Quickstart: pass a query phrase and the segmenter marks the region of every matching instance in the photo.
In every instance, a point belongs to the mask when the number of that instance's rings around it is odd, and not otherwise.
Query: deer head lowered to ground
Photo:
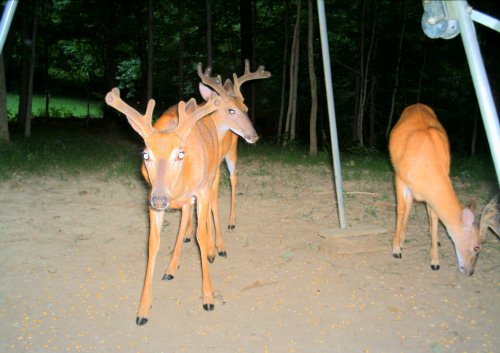
[[[236,169],[238,135],[244,138],[247,142],[252,143],[256,142],[258,137],[247,114],[248,110],[241,92],[240,88],[243,83],[252,80],[268,78],[272,75],[263,66],[259,66],[255,72],[251,72],[248,60],[246,60],[244,74],[239,77],[233,73],[234,83],[228,78],[223,85],[219,74],[215,77],[211,76],[212,69],[209,65],[203,73],[202,64],[198,64],[198,75],[201,80],[199,86],[200,94],[205,100],[209,100],[210,96],[216,92],[221,102],[217,109],[208,116],[216,125],[219,142],[219,161],[225,160],[230,174],[231,190],[231,202],[229,228],[233,229],[235,225],[235,200],[237,176]],[[226,252],[221,233],[218,212],[218,191],[220,172],[218,172],[212,190],[210,206],[213,216],[217,250],[219,255],[225,257]],[[178,265],[182,241],[189,241],[192,234],[192,217],[190,217],[186,230],[186,234],[182,235],[177,241],[168,267],[163,278],[169,280],[174,278]],[[158,126],[170,126],[176,124],[177,114],[176,106],[172,106],[157,121]],[[210,263],[215,259],[215,249],[210,226],[207,248]]]
[[[397,217],[396,228],[393,239],[393,257],[402,258],[402,250],[406,234],[406,225],[413,200],[426,202],[431,240],[431,268],[436,271],[440,268],[438,256],[438,219],[443,223],[454,245],[460,272],[472,276],[481,246],[482,236],[487,228],[498,229],[498,224],[494,225],[495,218],[494,203],[490,202],[486,207],[481,220],[481,232],[475,223],[473,211],[467,207],[462,207],[456,195],[449,176],[450,164],[450,157],[449,144],[446,132],[431,108],[423,104],[415,104],[406,108],[391,132],[389,142],[389,149],[391,158],[395,171],[395,184],[397,200]]]
[[[201,119],[215,110],[220,103],[220,99],[214,94],[203,106],[198,107],[194,98],[187,103],[181,102],[177,105],[178,123],[166,130],[161,129],[161,124],[152,126],[152,115],[155,102],[150,99],[144,117],[121,99],[117,88],[113,88],[106,96],[106,103],[126,115],[131,126],[143,139],[146,146],[143,153],[144,164],[143,173],[150,185],[149,214],[150,221],[149,252],[146,274],[136,321],[137,325],[144,325],[148,320],[152,300],[151,285],[156,257],[159,248],[161,227],[165,210],[171,208],[182,208],[181,225],[178,233],[184,232],[188,220],[186,208],[191,207],[192,199],[196,197],[198,217],[197,238],[201,254],[203,306],[206,310],[213,310],[213,292],[207,265],[207,238],[210,195],[212,186],[215,179],[219,163],[218,154],[218,138],[215,126],[211,119]]]

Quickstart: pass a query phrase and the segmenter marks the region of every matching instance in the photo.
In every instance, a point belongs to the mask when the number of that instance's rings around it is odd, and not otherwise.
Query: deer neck
[[[455,193],[450,181],[440,184],[437,188],[433,188],[432,197],[427,200],[427,202],[437,214],[442,223],[444,224],[449,234],[452,238],[460,232],[461,226],[461,221],[462,207]]]

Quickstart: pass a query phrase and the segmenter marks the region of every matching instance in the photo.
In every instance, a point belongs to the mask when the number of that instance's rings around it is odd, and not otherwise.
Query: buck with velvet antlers
[[[460,272],[472,276],[475,267],[476,261],[488,228],[498,234],[498,197],[494,198],[485,208],[481,217],[480,228],[475,224],[473,211],[468,207],[461,207],[449,177],[450,163],[450,155],[448,138],[445,130],[438,120],[433,110],[424,104],[415,104],[406,108],[391,132],[389,142],[389,149],[391,158],[395,171],[395,184],[397,200],[397,217],[396,228],[393,239],[393,257],[401,258],[406,232],[406,227],[410,210],[413,200],[426,202],[431,240],[431,270],[436,270],[440,269],[438,254],[438,220],[441,220],[454,244]]]
[[[213,310],[213,291],[208,270],[207,253],[208,221],[212,186],[216,176],[219,164],[218,154],[219,148],[217,130],[212,120],[202,118],[216,110],[220,104],[220,100],[214,93],[203,106],[198,107],[194,98],[187,103],[181,102],[177,105],[178,117],[178,125],[163,130],[161,124],[152,125],[152,117],[155,101],[150,99],[144,117],[120,98],[119,90],[115,87],[105,98],[107,104],[126,115],[131,126],[143,139],[146,147],[143,153],[144,164],[143,173],[150,186],[150,208],[149,213],[150,223],[149,250],[146,274],[136,321],[137,325],[143,325],[148,321],[152,300],[151,285],[156,257],[160,243],[160,235],[165,210],[179,208],[183,209],[179,233],[184,231],[188,220],[186,208],[191,207],[192,200],[196,197],[198,221],[196,233],[201,255],[203,306],[207,310]]]
[[[208,115],[216,126],[219,144],[219,151],[218,156],[219,164],[224,159],[229,170],[231,187],[231,201],[229,221],[229,229],[235,228],[235,201],[237,177],[236,170],[238,134],[249,143],[254,143],[259,139],[247,114],[248,109],[244,102],[244,98],[240,89],[241,85],[248,81],[272,77],[269,71],[265,71],[264,66],[259,66],[255,72],[250,71],[249,61],[246,59],[244,74],[239,77],[233,73],[233,82],[227,78],[223,85],[219,74],[215,77],[211,76],[212,69],[209,65],[202,73],[202,63],[198,64],[197,71],[200,79],[199,90],[204,100],[208,100],[212,94],[216,94],[221,102],[215,111]],[[211,235],[212,228],[209,222],[209,234],[207,246],[208,258],[211,263],[215,260],[215,246],[219,255],[226,258],[227,254],[221,233],[218,211],[218,191],[220,175],[220,170],[218,170],[212,189],[210,207],[213,217],[215,233],[215,244]],[[179,263],[182,241],[189,242],[193,232],[193,212],[189,205],[186,209],[190,215],[185,234],[179,234],[169,265],[166,270],[163,279],[170,280],[174,278]],[[157,122],[158,126],[171,126],[176,124],[177,118],[177,106],[172,106],[164,112]]]

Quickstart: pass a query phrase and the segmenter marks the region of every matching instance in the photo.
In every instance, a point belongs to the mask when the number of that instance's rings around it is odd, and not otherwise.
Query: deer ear
[[[234,88],[233,83],[230,79],[226,79],[223,86],[224,90],[230,95],[234,95]]]
[[[197,108],[197,104],[195,99],[193,98],[192,98],[186,103],[185,110],[186,114],[190,114],[194,112]]]
[[[213,92],[210,88],[206,86],[202,83],[200,81],[199,86],[199,91],[202,97],[205,101],[208,101],[210,97]]]
[[[465,226],[472,226],[474,222],[474,215],[472,211],[468,208],[464,208],[462,212],[461,218],[462,222]]]

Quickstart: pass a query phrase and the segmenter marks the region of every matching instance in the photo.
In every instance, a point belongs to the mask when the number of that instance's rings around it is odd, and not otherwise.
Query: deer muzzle
[[[151,195],[150,202],[151,207],[157,211],[161,211],[165,210],[169,207],[170,201],[170,197],[169,197],[165,195]]]
[[[258,134],[254,131],[253,132],[244,136],[244,139],[249,143],[255,143],[259,138]]]

